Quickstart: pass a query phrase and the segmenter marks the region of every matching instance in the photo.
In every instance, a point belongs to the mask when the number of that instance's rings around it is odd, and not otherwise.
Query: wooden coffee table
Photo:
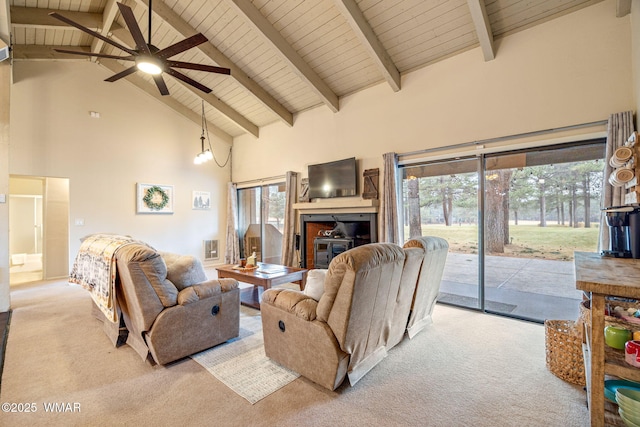
[[[257,263],[257,268],[253,270],[245,271],[234,268],[234,265],[225,265],[216,268],[218,274],[218,278],[232,278],[242,282],[254,285],[253,287],[241,291],[241,304],[258,309],[260,309],[260,301],[262,293],[273,286],[288,283],[296,283],[300,285],[301,290],[303,290],[306,282],[307,269],[297,268],[273,264],[261,263]]]

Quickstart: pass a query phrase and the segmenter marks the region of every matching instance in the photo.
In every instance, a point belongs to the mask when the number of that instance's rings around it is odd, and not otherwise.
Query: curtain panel
[[[225,264],[236,264],[240,261],[239,238],[238,234],[237,217],[238,208],[237,201],[237,185],[229,181],[228,186],[228,198],[227,213],[226,236]]]
[[[282,242],[282,256],[281,261],[284,266],[298,267],[298,263],[296,258],[295,237],[296,217],[293,205],[296,201],[297,196],[298,178],[298,173],[289,171],[285,175],[285,199],[284,222],[284,226]]]
[[[383,179],[381,191],[382,195],[381,199],[379,229],[379,237],[381,242],[386,242],[399,244],[399,227],[397,195],[397,184],[396,180],[398,164],[398,158],[397,154],[393,152],[383,154]]]
[[[610,115],[607,128],[607,136],[605,160],[603,185],[601,203],[601,208],[625,205],[625,187],[613,187],[609,182],[609,177],[614,170],[609,163],[609,160],[617,148],[624,146],[628,138],[634,132],[633,111],[627,111]],[[602,213],[600,223],[600,231],[599,250],[609,249],[609,229],[606,223],[605,215]]]

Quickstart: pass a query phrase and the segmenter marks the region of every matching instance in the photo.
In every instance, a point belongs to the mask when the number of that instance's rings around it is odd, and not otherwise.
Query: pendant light
[[[201,141],[201,152],[196,155],[194,159],[194,164],[198,165],[206,162],[213,159],[213,154],[210,148],[205,149],[205,135],[206,119],[204,109],[204,101],[202,101],[202,131],[200,139]]]

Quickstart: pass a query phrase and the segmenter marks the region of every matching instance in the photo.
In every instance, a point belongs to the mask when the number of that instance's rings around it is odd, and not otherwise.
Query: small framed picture
[[[169,185],[147,184],[137,183],[137,201],[136,212],[140,214],[173,214],[173,186]]]
[[[192,210],[209,210],[211,207],[210,192],[200,191],[192,191]]]

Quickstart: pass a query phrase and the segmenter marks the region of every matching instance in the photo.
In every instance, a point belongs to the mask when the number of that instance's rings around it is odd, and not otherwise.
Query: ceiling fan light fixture
[[[148,74],[155,75],[162,73],[162,67],[160,61],[153,57],[147,56],[140,56],[136,61],[136,65],[139,70],[144,72]]]
[[[124,56],[93,52],[53,49],[61,53],[120,60],[125,61],[135,61],[135,66],[128,67],[106,79],[107,82],[113,82],[130,75],[139,70],[152,76],[161,95],[170,95],[167,86],[160,74],[165,72],[189,85],[194,87],[206,93],[211,93],[210,89],[176,70],[181,68],[230,75],[230,69],[201,64],[171,60],[170,58],[209,41],[201,32],[162,49],[158,48],[151,43],[152,21],[152,0],[148,0],[148,38],[145,40],[132,9],[120,2],[116,3],[135,45],[134,49],[128,47],[108,37],[66,17],[55,12],[50,12],[48,15],[82,31],[87,34],[129,54]]]

